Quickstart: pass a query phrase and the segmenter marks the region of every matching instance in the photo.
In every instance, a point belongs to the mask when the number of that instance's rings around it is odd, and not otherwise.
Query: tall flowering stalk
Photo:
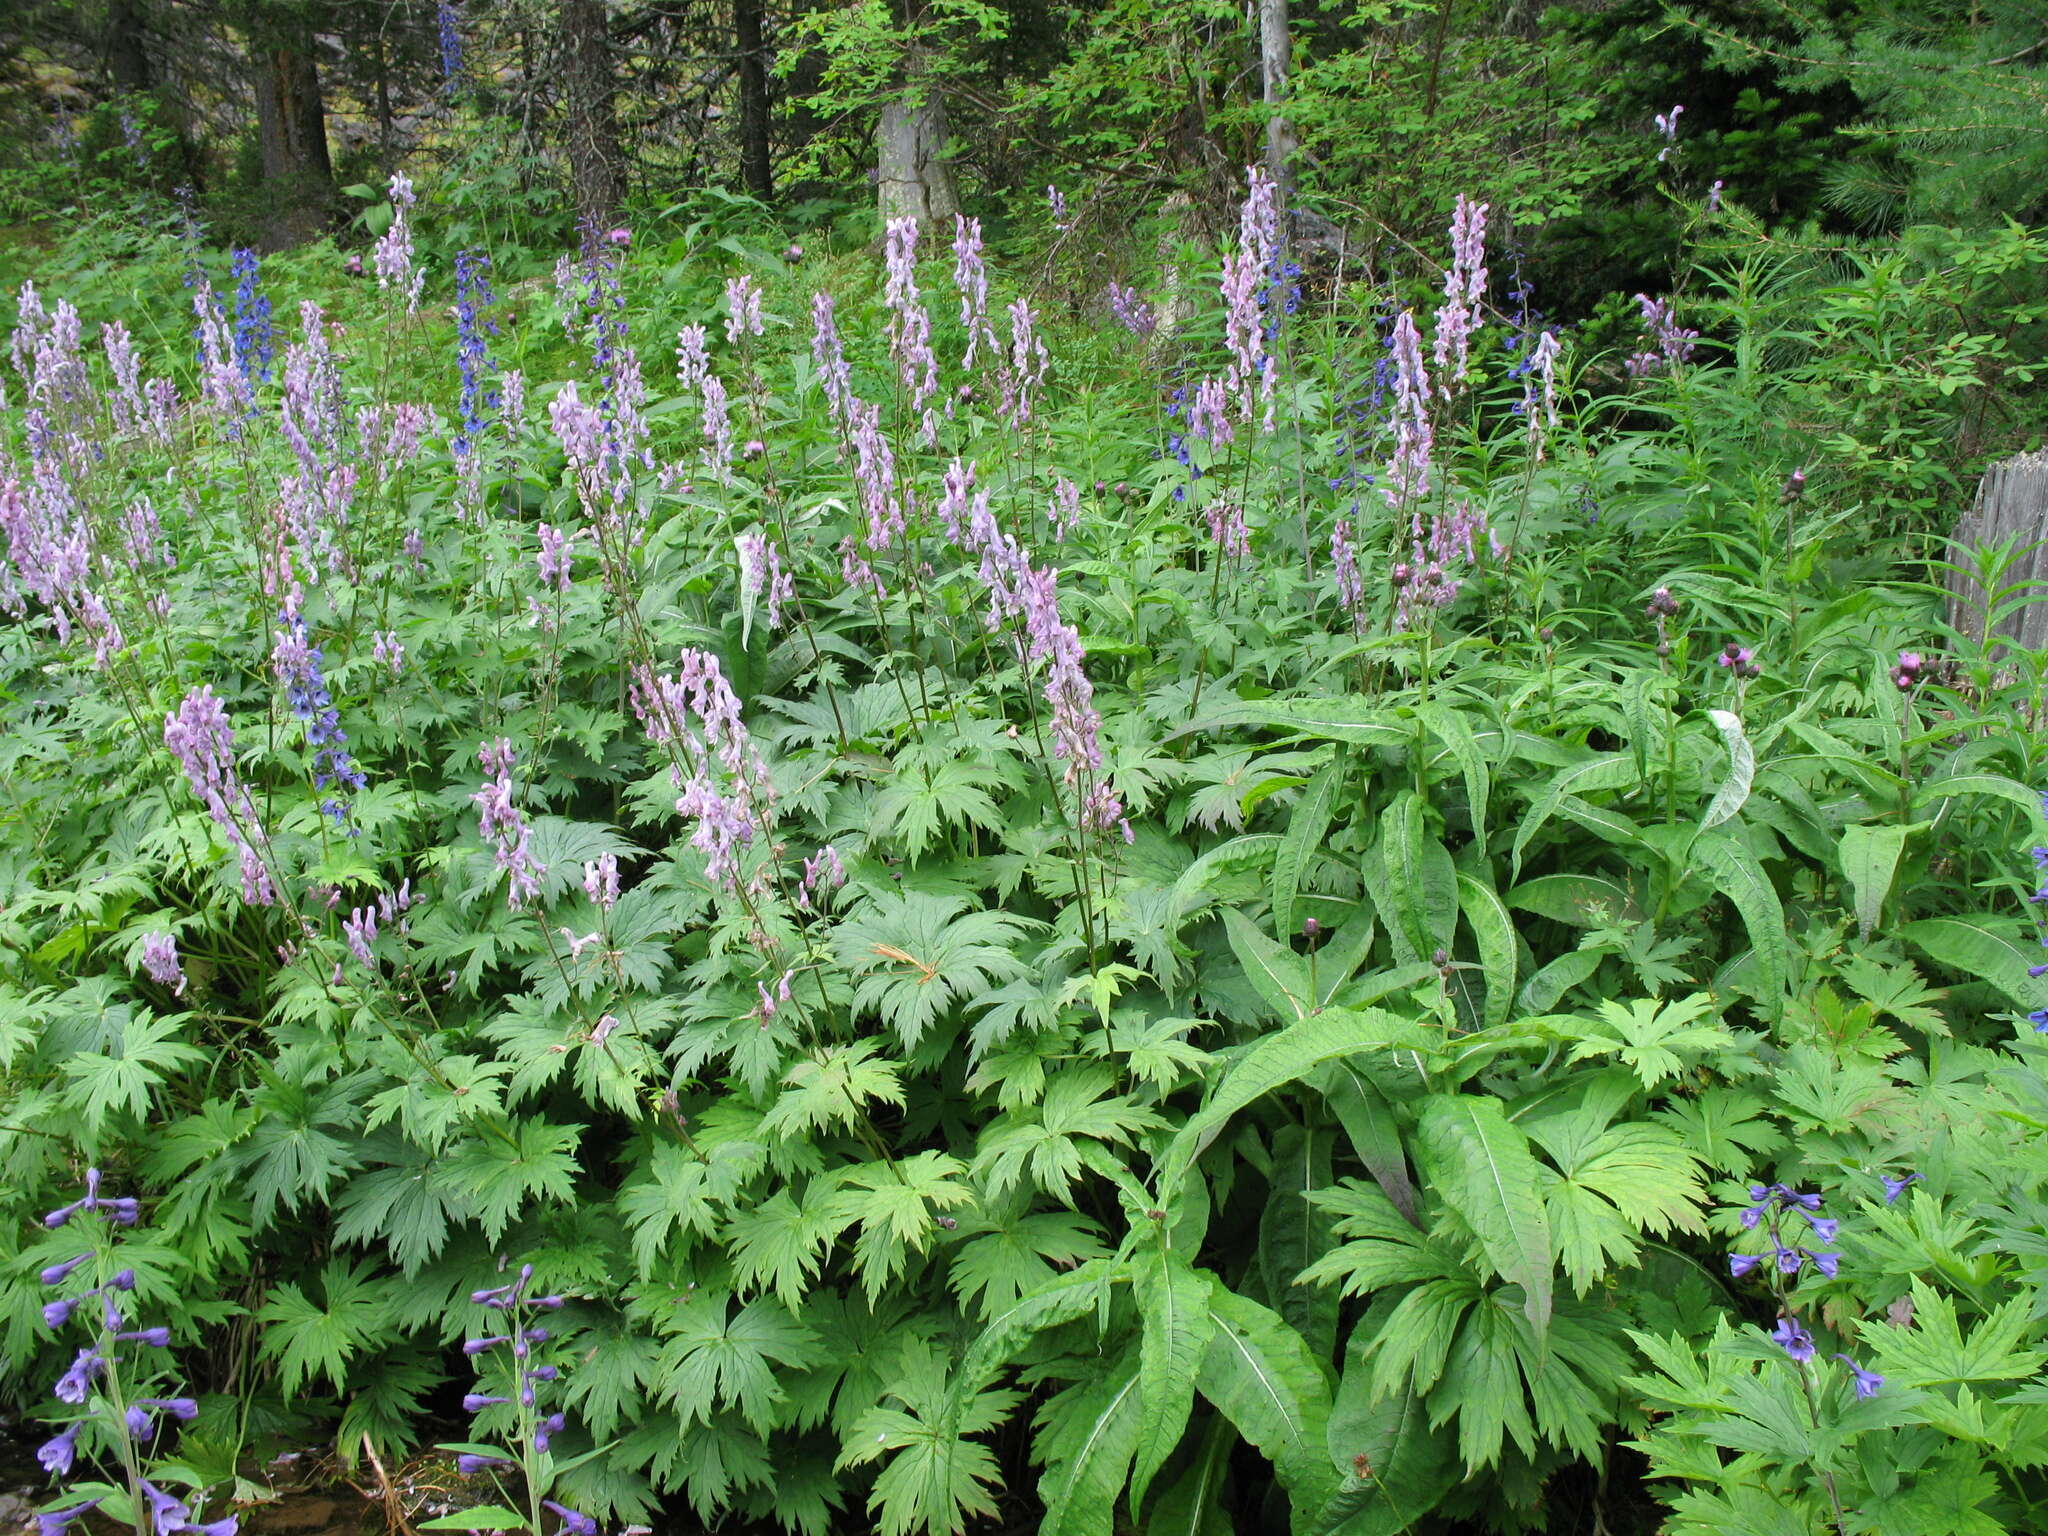
[[[743,882],[741,859],[757,839],[772,846],[777,792],[740,714],[739,702],[725,679],[715,655],[685,647],[674,674],[658,674],[646,664],[637,669],[629,698],[650,742],[670,751],[672,781],[681,792],[675,804],[678,814],[697,823],[690,842],[705,856],[707,878],[732,894],[753,897],[766,888],[769,874],[759,871]]]
[[[231,269],[236,281],[233,351],[236,366],[248,386],[270,381],[275,353],[275,332],[270,301],[260,288],[260,261],[253,250],[238,247],[232,252]]]
[[[1394,378],[1393,424],[1395,441],[1393,455],[1388,464],[1383,494],[1396,512],[1427,496],[1432,486],[1433,432],[1430,416],[1430,380],[1422,355],[1420,335],[1411,312],[1405,310],[1396,318],[1389,344]]]
[[[1637,294],[1645,345],[1626,360],[1625,369],[1630,377],[1644,377],[1674,369],[1689,361],[1696,347],[1698,331],[1678,325],[1670,298],[1652,299],[1644,294]]]
[[[235,771],[232,729],[225,710],[209,685],[188,692],[177,711],[166,716],[163,739],[186,773],[188,783],[239,856],[243,900],[250,905],[272,906],[279,900],[268,866],[256,846],[265,836],[255,804]]]
[[[1236,403],[1239,420],[1248,427],[1256,420],[1271,431],[1277,364],[1267,347],[1264,295],[1278,263],[1281,246],[1276,188],[1262,167],[1248,168],[1247,194],[1241,209],[1237,248],[1225,257],[1220,284],[1225,307],[1225,342],[1231,358],[1225,382]]]
[[[198,1415],[198,1402],[184,1395],[152,1395],[148,1387],[147,1351],[168,1350],[171,1336],[168,1326],[136,1326],[128,1311],[138,1282],[134,1268],[116,1266],[115,1231],[137,1225],[140,1203],[134,1198],[103,1195],[101,1171],[91,1168],[82,1197],[45,1215],[43,1225],[54,1232],[80,1220],[97,1228],[83,1237],[88,1248],[39,1272],[43,1285],[63,1293],[42,1308],[44,1325],[56,1333],[74,1321],[84,1322],[89,1340],[54,1386],[55,1398],[80,1412],[36,1451],[37,1460],[52,1478],[69,1478],[78,1460],[81,1439],[89,1428],[120,1464],[130,1525],[137,1536],[237,1536],[237,1516],[199,1523],[187,1503],[157,1487],[146,1475],[147,1462],[165,1421],[189,1422]],[[102,1492],[38,1513],[39,1536],[55,1536],[87,1518],[113,1495]],[[82,1289],[68,1288],[88,1275],[95,1283]]]
[[[916,280],[916,260],[919,226],[915,217],[891,220],[887,227],[885,250],[886,279],[884,296],[891,313],[888,334],[904,400],[917,420],[927,447],[936,445],[936,417],[931,405],[938,388],[937,364],[931,341],[931,321]]]
[[[1482,303],[1488,277],[1485,261],[1486,222],[1490,204],[1473,202],[1461,193],[1456,199],[1451,226],[1452,261],[1444,276],[1445,303],[1437,310],[1433,354],[1438,372],[1438,385],[1447,399],[1455,386],[1463,383],[1468,377],[1470,341],[1483,325]]]
[[[960,299],[960,321],[966,333],[966,343],[961,364],[963,372],[973,373],[978,358],[1000,356],[1000,344],[989,320],[988,284],[980,221],[956,214],[955,223],[953,280]]]
[[[424,271],[416,265],[410,211],[416,201],[412,181],[401,171],[391,176],[388,189],[393,212],[393,221],[374,245],[373,265],[380,289],[394,289],[404,297],[407,314],[416,313],[424,282]]]
[[[479,830],[493,845],[497,866],[509,875],[508,905],[517,911],[541,893],[540,878],[547,870],[531,851],[531,833],[513,798],[511,774],[517,755],[508,738],[500,738],[479,748],[479,758],[490,778],[471,798],[479,812]]]
[[[597,1521],[548,1497],[553,1482],[552,1439],[566,1428],[566,1414],[548,1410],[544,1399],[558,1390],[563,1377],[559,1365],[541,1360],[537,1351],[552,1340],[552,1330],[533,1319],[561,1310],[565,1298],[555,1295],[529,1295],[535,1268],[529,1263],[506,1285],[474,1291],[470,1300],[498,1315],[495,1326],[504,1330],[466,1339],[463,1353],[476,1360],[497,1362],[504,1378],[500,1392],[477,1391],[465,1395],[463,1407],[474,1416],[510,1406],[517,1427],[507,1455],[498,1454],[499,1448],[482,1445],[457,1446],[457,1473],[465,1478],[517,1467],[522,1474],[531,1536],[543,1536],[550,1516],[555,1522],[555,1536],[596,1536]]]
[[[295,608],[288,607],[279,617],[284,627],[276,632],[271,661],[274,674],[284,688],[292,714],[306,725],[306,743],[314,752],[313,770],[316,790],[326,790],[337,784],[360,793],[366,780],[347,750],[347,739],[322,670],[322,648],[311,644],[305,620]],[[321,811],[338,823],[346,822],[349,814],[346,804],[331,796],[321,802]]]

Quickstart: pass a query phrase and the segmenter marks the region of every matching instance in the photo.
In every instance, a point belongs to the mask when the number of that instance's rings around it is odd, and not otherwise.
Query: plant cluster
[[[978,226],[889,228],[880,272],[730,243],[746,268],[594,227],[547,282],[500,299],[482,250],[437,251],[401,176],[364,275],[292,308],[243,257],[230,293],[195,259],[188,322],[155,346],[23,288],[0,475],[0,1163],[0,1360],[24,1403],[63,1362],[37,1315],[81,1259],[34,1217],[85,1166],[138,1193],[74,1207],[102,1221],[70,1407],[97,1404],[72,1443],[141,1477],[131,1413],[204,1491],[268,1435],[332,1432],[343,1452],[408,1453],[463,1404],[476,1438],[448,1445],[481,1501],[441,1527],[585,1533],[676,1505],[806,1531],[951,1532],[1019,1511],[1049,1533],[1277,1528],[1361,1536],[1455,1518],[1515,1530],[1549,1519],[1698,1533],[2037,1529],[2043,1326],[2031,1301],[2048,1238],[2048,1118],[2023,850],[2044,832],[2041,670],[1951,633],[1851,476],[1802,459],[1776,408],[1796,387],[1826,431],[1881,456],[1861,417],[1765,366],[1784,317],[1657,295],[1609,351],[1542,324],[1489,245],[1490,204],[1461,197],[1430,294],[1305,301],[1273,188],[1255,173],[1212,289],[1191,314],[1121,287],[1095,323],[1058,324],[991,271]]]

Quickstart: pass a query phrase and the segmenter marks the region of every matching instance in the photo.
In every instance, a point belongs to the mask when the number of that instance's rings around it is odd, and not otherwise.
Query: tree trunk
[[[1297,145],[1293,126],[1283,112],[1291,59],[1288,0],[1258,0],[1262,97],[1267,113],[1265,137],[1265,168],[1276,189],[1278,206],[1284,211],[1292,201],[1291,162]]]
[[[734,0],[735,30],[739,53],[738,68],[741,163],[743,183],[751,194],[765,202],[773,199],[767,58],[763,37],[762,0]]]
[[[108,0],[105,50],[109,77],[117,94],[130,95],[149,91],[155,83],[153,69],[145,47],[143,18],[134,0]]]
[[[1995,656],[2005,655],[2004,639],[2030,651],[2048,647],[2048,543],[2048,451],[2036,451],[1991,464],[1980,482],[1973,506],[1958,522],[1948,558],[1954,567],[1943,575],[1948,594],[1948,622],[1967,642],[1989,642]],[[1977,552],[2011,544],[2013,561],[1994,577],[1997,586],[2013,590],[2026,600],[1995,623],[1985,609],[1991,597],[1970,573],[1977,567]]]
[[[264,241],[266,249],[282,249],[317,238],[328,225],[334,206],[333,178],[326,137],[324,103],[309,36],[258,35],[252,41],[252,84],[256,104],[264,193],[270,208],[270,225]]]
[[[615,76],[604,0],[562,0],[560,11],[568,140],[567,148],[573,195],[580,222],[600,231],[615,218],[623,193],[623,164],[618,141]]]
[[[943,100],[934,87],[916,88],[921,70],[914,64],[910,70],[914,89],[884,107],[878,128],[878,207],[883,222],[912,216],[922,224],[949,223],[961,208],[946,151],[947,126]]]

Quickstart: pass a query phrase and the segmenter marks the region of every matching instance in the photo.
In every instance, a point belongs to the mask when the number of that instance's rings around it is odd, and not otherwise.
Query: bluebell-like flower
[[[184,1503],[145,1480],[139,1482],[139,1488],[149,1506],[154,1522],[157,1536],[168,1536],[188,1525],[190,1520],[190,1511]]]
[[[1889,1205],[1894,1204],[1907,1188],[1913,1183],[1922,1179],[1922,1175],[1916,1171],[1910,1171],[1898,1180],[1887,1176],[1881,1176],[1885,1203]]]
[[[1804,1250],[1777,1246],[1775,1250],[1776,1267],[1781,1274],[1797,1274],[1802,1265]]]
[[[565,1414],[558,1412],[547,1416],[540,1421],[533,1438],[534,1451],[544,1453],[548,1450],[553,1435],[562,1431],[567,1423]]]
[[[2033,1025],[2036,1032],[2048,1032],[2048,1008],[2031,1011],[2027,1017]]]
[[[42,1512],[37,1515],[38,1525],[38,1536],[59,1536],[73,1524],[98,1507],[103,1499],[95,1498],[59,1510]]]
[[[563,1519],[562,1531],[572,1536],[597,1536],[598,1526],[594,1519],[551,1500],[542,1500],[543,1506]]]
[[[1808,1215],[1807,1219],[1814,1235],[1823,1242],[1831,1242],[1835,1240],[1839,1225],[1838,1219]]]
[[[37,1448],[36,1459],[52,1477],[66,1476],[71,1471],[75,1456],[76,1442],[84,1424],[81,1419],[67,1426],[55,1436]]]
[[[466,1453],[460,1453],[457,1458],[457,1470],[459,1476],[470,1477],[484,1471],[499,1467],[509,1467],[514,1464],[507,1458]]]
[[[39,1279],[43,1285],[52,1286],[62,1283],[70,1274],[93,1257],[96,1251],[90,1249],[69,1260],[47,1267],[40,1272]]]
[[[1855,1396],[1860,1400],[1873,1398],[1884,1384],[1885,1378],[1880,1374],[1862,1369],[1846,1354],[1837,1353],[1831,1357],[1840,1361],[1848,1367],[1853,1376]]]
[[[88,1346],[80,1349],[73,1363],[55,1385],[54,1394],[59,1400],[76,1405],[85,1401],[92,1382],[98,1376],[103,1364],[103,1358],[95,1347]]]
[[[231,1515],[218,1520],[201,1524],[188,1524],[180,1528],[181,1536],[238,1536],[238,1516]]]
[[[53,1330],[61,1328],[72,1316],[81,1298],[61,1298],[45,1304],[42,1309],[42,1316],[45,1326]]]
[[[464,1355],[474,1356],[500,1344],[510,1342],[510,1335],[499,1335],[466,1340],[462,1346]]]
[[[140,1406],[167,1413],[182,1422],[189,1422],[197,1416],[198,1406],[196,1400],[186,1397],[176,1397],[168,1399],[152,1398],[141,1398],[136,1400]]]
[[[1771,1334],[1771,1339],[1782,1347],[1793,1361],[1803,1363],[1811,1359],[1815,1353],[1815,1345],[1811,1336],[1795,1318],[1787,1316],[1781,1318]]]
[[[2027,974],[2034,979],[2048,973],[2048,964],[2028,966]]]
[[[488,1407],[505,1404],[511,1401],[509,1397],[477,1393],[465,1394],[463,1401],[464,1411],[473,1414],[477,1413]]]
[[[170,1345],[170,1331],[167,1326],[160,1325],[142,1329],[119,1333],[116,1338],[123,1341],[134,1341],[149,1347],[166,1348]]]
[[[1839,1266],[1839,1253],[1832,1251],[1813,1252],[1806,1250],[1801,1250],[1823,1276],[1829,1279],[1837,1278]]]
[[[1728,1261],[1731,1277],[1742,1278],[1754,1271],[1760,1262],[1760,1256],[1748,1254],[1731,1254]]]
[[[139,1404],[131,1404],[126,1409],[124,1415],[126,1427],[131,1438],[141,1440],[147,1437],[153,1429],[154,1421],[152,1415]]]

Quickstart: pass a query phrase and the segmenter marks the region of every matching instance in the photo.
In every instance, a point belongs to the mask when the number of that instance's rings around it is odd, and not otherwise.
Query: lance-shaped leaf
[[[1215,1329],[1209,1306],[1212,1277],[1193,1268],[1184,1257],[1162,1247],[1139,1260],[1135,1275],[1141,1325],[1138,1366],[1140,1408],[1131,1479],[1131,1509],[1139,1512],[1153,1477],[1184,1435],[1192,1408],[1195,1379]]]
[[[1539,1169],[1523,1132],[1507,1119],[1498,1100],[1470,1095],[1441,1095],[1428,1100],[1418,1121],[1418,1145],[1430,1188],[1463,1219],[1478,1240],[1488,1263],[1503,1279],[1522,1287],[1525,1313],[1540,1345],[1546,1337],[1552,1311],[1554,1258],[1550,1228],[1541,1199]]]
[[[1038,1487],[1045,1514],[1039,1529],[1043,1536],[1111,1536],[1115,1510],[1141,1431],[1141,1367],[1128,1349],[1096,1379],[1057,1395],[1040,1411],[1036,1453],[1046,1465]]]
[[[1304,1341],[1272,1311],[1235,1293],[1213,1281],[1208,1305],[1215,1325],[1196,1383],[1201,1395],[1231,1422],[1240,1434],[1274,1464],[1280,1480],[1299,1510],[1318,1509],[1335,1490],[1338,1480],[1328,1461],[1326,1441],[1330,1404],[1330,1386]]]

